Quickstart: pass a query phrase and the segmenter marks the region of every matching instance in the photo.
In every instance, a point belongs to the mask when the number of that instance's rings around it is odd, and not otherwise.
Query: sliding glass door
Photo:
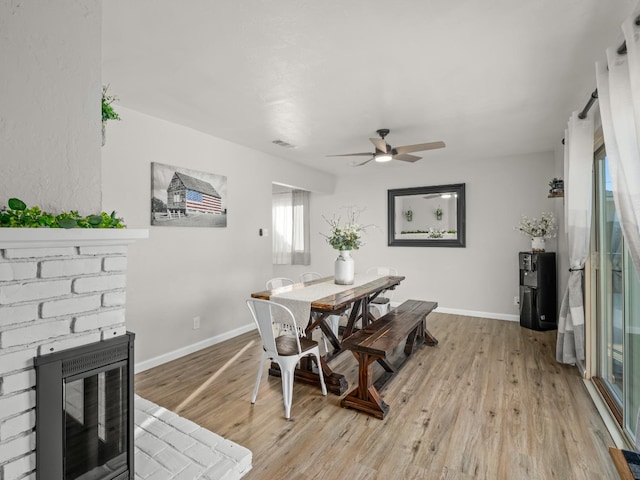
[[[627,293],[625,297],[625,310],[626,314],[625,331],[625,364],[624,407],[624,416],[625,430],[637,436],[640,432],[636,432],[638,417],[640,413],[640,280],[637,271],[632,263],[630,255],[625,255],[625,269],[628,273],[627,278]]]
[[[608,161],[603,147],[596,154],[595,160],[596,180],[596,208],[597,290],[597,383],[619,423],[629,437],[634,438],[636,426],[636,418],[640,404],[640,282],[625,245],[613,198]]]

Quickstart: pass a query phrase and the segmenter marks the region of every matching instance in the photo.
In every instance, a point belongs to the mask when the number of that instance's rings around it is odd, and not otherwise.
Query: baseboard
[[[135,373],[139,373],[195,352],[248,332],[256,329],[255,323],[251,323],[246,325],[224,333],[184,347],[158,356],[135,364]]]
[[[511,321],[517,322],[521,321],[519,315],[506,314],[494,313],[490,312],[472,311],[459,309],[455,309],[442,307],[438,307],[435,311],[441,313],[453,314],[492,319]]]

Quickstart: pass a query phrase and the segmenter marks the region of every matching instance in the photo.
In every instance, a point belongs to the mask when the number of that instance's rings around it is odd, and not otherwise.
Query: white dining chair
[[[321,274],[317,272],[305,272],[300,275],[300,281],[304,283],[304,282],[308,282],[322,278]]]
[[[263,352],[255,385],[250,403],[255,404],[265,361],[270,358],[280,366],[285,414],[285,418],[289,420],[292,402],[294,371],[300,359],[306,356],[315,357],[315,361],[318,367],[318,373],[321,385],[322,395],[326,396],[327,392],[321,367],[318,343],[305,337],[304,329],[299,327],[291,310],[283,305],[266,300],[250,299],[247,304],[257,326],[262,340]]]
[[[378,318],[388,313],[391,309],[390,303],[394,292],[393,290],[386,290],[369,304],[369,310],[374,317]],[[396,269],[391,267],[378,266],[369,268],[366,273],[369,274],[374,274],[382,276],[388,275],[397,276],[398,273]]]
[[[293,285],[294,281],[288,278],[284,277],[278,277],[270,279],[266,283],[266,288],[269,290],[273,290],[284,286]]]

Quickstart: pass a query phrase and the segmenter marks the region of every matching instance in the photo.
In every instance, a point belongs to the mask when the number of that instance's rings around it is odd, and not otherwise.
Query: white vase
[[[545,250],[545,238],[543,237],[533,237],[532,240],[532,251],[535,252],[544,252]]]
[[[354,261],[349,250],[340,250],[339,255],[335,261],[335,267],[334,280],[336,284],[345,285],[350,285],[354,283],[355,270],[354,265]]]

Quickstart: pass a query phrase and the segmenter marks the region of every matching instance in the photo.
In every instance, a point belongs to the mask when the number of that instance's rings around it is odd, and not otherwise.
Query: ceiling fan
[[[375,148],[375,152],[364,152],[333,155],[326,155],[330,157],[357,156],[368,156],[372,157],[362,162],[351,162],[350,166],[361,166],[373,160],[380,162],[387,162],[393,160],[398,160],[408,162],[414,162],[422,158],[409,153],[440,148],[445,148],[445,143],[441,141],[396,147],[392,147],[386,142],[385,137],[390,133],[390,129],[380,129],[376,131],[380,138],[369,138]]]

